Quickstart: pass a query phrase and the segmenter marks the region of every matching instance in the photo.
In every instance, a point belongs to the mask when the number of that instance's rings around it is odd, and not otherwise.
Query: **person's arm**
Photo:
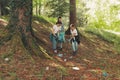
[[[55,33],[55,26],[53,26],[52,30],[51,30],[53,35],[56,36]]]
[[[74,30],[74,34],[72,35],[77,36],[78,34],[78,33],[76,29]]]
[[[51,30],[53,35],[55,35],[53,27],[52,30]]]
[[[77,36],[77,30],[75,29],[72,34],[72,38],[75,38],[73,37]]]

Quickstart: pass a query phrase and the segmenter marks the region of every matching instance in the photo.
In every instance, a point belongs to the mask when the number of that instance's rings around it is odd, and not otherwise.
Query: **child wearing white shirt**
[[[59,16],[57,22],[61,22],[62,23],[61,27],[58,38],[58,50],[62,51],[63,46],[62,48],[62,46],[65,41],[65,34],[64,25],[62,21],[62,17]]]
[[[52,46],[55,54],[56,52],[57,54],[57,43],[59,32],[60,32],[62,23],[61,22],[57,22],[56,25],[53,26],[52,31],[53,38],[52,39]]]
[[[78,33],[76,28],[72,23],[70,26],[71,39],[71,41],[73,52],[73,56],[76,55],[78,48],[78,43],[76,39],[76,38],[78,35]]]

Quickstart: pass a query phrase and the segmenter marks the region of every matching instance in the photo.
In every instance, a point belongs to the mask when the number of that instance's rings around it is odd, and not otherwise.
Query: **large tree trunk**
[[[13,4],[14,6],[11,7],[11,16],[8,26],[9,33],[13,33],[13,32],[18,34],[18,32],[21,36],[21,38],[25,46],[28,47],[29,42],[26,40],[30,40],[27,38],[32,37],[32,29],[31,25],[32,15],[32,1],[30,0],[26,0],[29,2],[25,5],[26,4],[23,5],[24,2],[19,0],[15,0],[12,2],[11,3],[12,6]],[[17,4],[19,5],[15,5],[16,4]],[[17,3],[21,3],[19,4]]]
[[[69,21],[70,19],[70,24],[72,24],[76,25],[76,0],[70,0],[70,15],[69,19],[70,17]]]
[[[24,47],[27,51],[28,52],[32,54],[38,55],[43,58],[48,57],[46,58],[50,57],[46,54],[42,52],[42,49],[41,51],[39,46],[40,45],[38,45],[33,33],[33,30],[31,25],[32,21],[32,0],[24,0],[26,1],[20,0],[13,0],[11,3],[11,17],[8,25],[9,35],[9,39],[10,41],[12,37],[16,36],[16,35],[20,37],[21,42],[22,42]],[[18,44],[17,44],[18,46],[20,45]]]

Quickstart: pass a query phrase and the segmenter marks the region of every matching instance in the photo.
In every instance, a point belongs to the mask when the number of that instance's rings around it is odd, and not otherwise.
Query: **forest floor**
[[[118,54],[115,50],[113,46],[113,44],[103,40],[99,37],[90,33],[85,33],[87,32],[81,31],[81,32],[83,36],[81,38],[81,42],[79,46],[78,54],[72,58],[70,58],[72,52],[71,48],[71,44],[67,41],[65,42],[63,46],[63,50],[58,52],[58,54],[54,54],[52,50],[52,45],[49,39],[49,37],[50,31],[49,33],[50,25],[49,26],[49,27],[43,24],[38,21],[33,21],[33,28],[35,32],[35,34],[41,41],[41,48],[42,48],[52,56],[54,60],[45,59],[41,59],[37,56],[33,55],[34,56],[31,56],[27,54],[22,53],[22,51],[12,52],[10,43],[9,42],[4,45],[5,46],[0,46],[0,80],[120,80],[120,54]],[[7,24],[8,23],[1,19],[0,20],[0,38],[5,35],[4,29]]]

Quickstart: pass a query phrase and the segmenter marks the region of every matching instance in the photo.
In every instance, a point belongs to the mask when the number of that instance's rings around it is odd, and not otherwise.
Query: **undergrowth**
[[[87,27],[85,30],[86,32],[94,34],[98,36],[104,40],[114,44],[114,46],[113,46],[118,52],[120,55],[120,41],[119,43],[120,39],[120,35],[118,34],[114,34],[116,33],[109,32],[103,29],[100,29],[91,27]]]

